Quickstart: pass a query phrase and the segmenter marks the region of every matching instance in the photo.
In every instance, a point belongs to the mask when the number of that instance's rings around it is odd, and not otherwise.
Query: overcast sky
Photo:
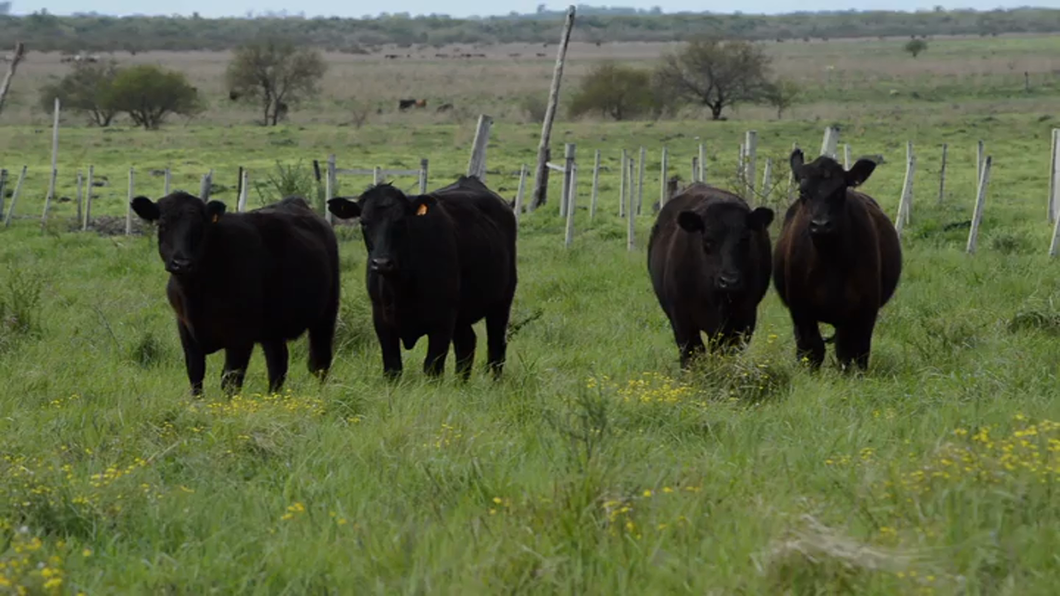
[[[359,17],[366,14],[377,14],[383,10],[392,13],[407,12],[414,15],[436,13],[459,17],[505,14],[511,11],[534,12],[539,0],[510,0],[506,2],[491,0],[450,0],[444,3],[433,0],[389,0],[385,2],[367,2],[363,0],[318,0],[309,6],[288,0],[173,0],[156,5],[138,0],[95,0],[87,3],[82,0],[13,0],[13,13],[26,14],[45,8],[51,13],[60,15],[88,11],[120,16],[134,14],[190,14],[197,12],[204,17],[243,16],[250,10],[260,13],[285,10],[292,14],[304,11],[307,17],[322,16]],[[738,3],[726,2],[705,3],[700,0],[648,0],[641,2],[600,2],[600,5],[648,8],[657,5],[665,12],[710,10],[721,13],[730,13],[737,9],[747,14],[774,14],[794,11],[841,10],[853,9],[864,10],[884,9],[909,11],[932,8],[935,4],[929,0],[799,0],[794,2],[777,0],[744,0]],[[940,2],[946,9],[967,8],[983,10],[1031,5],[1054,8],[1060,7],[1060,0],[961,0],[954,4]],[[548,9],[563,10],[569,3],[544,2]]]

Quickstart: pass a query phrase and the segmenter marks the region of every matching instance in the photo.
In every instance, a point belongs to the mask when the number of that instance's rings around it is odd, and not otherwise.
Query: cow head
[[[157,222],[159,252],[167,272],[177,276],[193,274],[197,270],[203,256],[205,245],[204,241],[209,227],[215,224],[225,212],[225,204],[218,201],[210,201],[205,203],[200,199],[184,192],[175,192],[155,202],[144,196],[137,196],[131,203],[132,208],[144,221]]]
[[[704,214],[689,209],[678,214],[678,225],[687,233],[698,235],[701,242],[701,249],[705,259],[703,272],[710,280],[716,290],[728,293],[737,293],[743,291],[745,283],[745,273],[750,265],[751,252],[757,233],[768,227],[774,217],[774,212],[769,207],[758,207],[751,212],[741,205],[731,203],[722,203],[709,206]]]
[[[869,159],[859,159],[848,172],[833,159],[827,156],[821,156],[808,164],[804,163],[804,157],[801,150],[797,149],[791,153],[790,163],[793,176],[799,187],[799,200],[809,217],[809,229],[811,236],[817,239],[829,238],[841,232],[840,227],[845,209],[847,188],[862,185],[869,177],[877,165]]]
[[[379,184],[370,188],[355,201],[344,198],[335,198],[328,201],[328,209],[334,215],[342,219],[359,218],[368,255],[369,270],[384,276],[398,273],[410,255],[410,234],[409,225],[412,218],[428,216],[437,204],[435,198],[430,195],[408,197],[400,190],[389,184]]]

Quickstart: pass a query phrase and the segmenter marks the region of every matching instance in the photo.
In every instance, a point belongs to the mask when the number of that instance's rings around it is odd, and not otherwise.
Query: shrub
[[[189,84],[184,74],[145,64],[121,69],[113,80],[111,95],[112,106],[115,110],[127,113],[136,125],[151,130],[159,128],[169,114],[192,116],[202,111],[197,89]]]
[[[637,117],[649,111],[653,101],[653,95],[651,87],[651,74],[646,71],[617,64],[610,60],[594,67],[582,81],[579,89],[572,99],[570,110],[572,116],[576,117],[591,112],[598,112],[605,116],[618,121]]]

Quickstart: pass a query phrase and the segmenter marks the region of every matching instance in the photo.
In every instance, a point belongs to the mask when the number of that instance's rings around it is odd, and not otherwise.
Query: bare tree
[[[777,118],[782,119],[784,111],[790,108],[797,102],[802,91],[799,85],[793,81],[788,79],[780,79],[772,83],[766,91],[765,98],[769,104],[777,109]]]
[[[763,99],[770,86],[767,79],[771,60],[760,46],[746,41],[734,40],[700,39],[689,42],[681,51],[666,55],[658,71],[659,81],[679,97],[708,107],[714,120],[720,119],[723,110],[743,102],[755,102]]]
[[[290,106],[317,93],[317,86],[326,71],[326,65],[320,52],[310,48],[296,46],[293,42],[272,38],[267,38],[238,47],[225,75],[230,91],[230,99],[259,103],[262,110],[262,125],[276,125],[287,113]]]

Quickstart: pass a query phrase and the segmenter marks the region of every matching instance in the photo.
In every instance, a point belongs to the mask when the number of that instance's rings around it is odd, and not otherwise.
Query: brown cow
[[[820,321],[833,326],[836,356],[844,370],[853,362],[862,370],[867,369],[872,336],[878,313],[895,292],[901,273],[902,259],[900,243],[893,224],[870,196],[851,189],[865,183],[877,165],[872,160],[859,159],[848,172],[831,157],[823,156],[806,165],[802,151],[797,149],[790,156],[790,167],[799,186],[799,198],[788,208],[774,251],[773,276],[775,288],[791,315],[799,358],[807,358],[815,370],[823,362],[825,347],[818,325]]]
[[[704,349],[701,332],[706,332],[711,350],[737,347],[749,340],[755,328],[758,306],[769,287],[771,267],[768,227],[775,215],[769,207],[750,208],[744,200],[732,193],[700,183],[693,183],[663,205],[651,232],[648,245],[648,269],[657,298],[671,325],[680,354],[681,367],[687,367],[693,357]]]

